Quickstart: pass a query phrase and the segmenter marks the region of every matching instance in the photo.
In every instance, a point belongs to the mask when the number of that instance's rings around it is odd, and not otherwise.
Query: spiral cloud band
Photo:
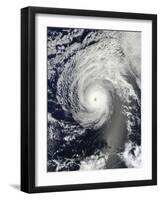
[[[141,126],[140,122],[141,118],[141,94],[140,53],[141,33],[137,32],[114,31],[64,28],[54,28],[50,27],[48,30],[48,171],[62,171],[79,170],[102,169],[115,168],[136,167],[140,167],[141,163]]]

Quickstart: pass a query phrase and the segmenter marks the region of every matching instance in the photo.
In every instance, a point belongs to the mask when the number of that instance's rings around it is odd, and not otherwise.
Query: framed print
[[[153,14],[144,14],[98,11],[52,8],[28,7],[21,10],[21,190],[28,193],[75,190],[154,185],[157,185],[157,16]]]

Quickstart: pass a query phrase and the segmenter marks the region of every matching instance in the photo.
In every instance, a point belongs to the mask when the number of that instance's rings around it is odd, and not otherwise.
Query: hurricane
[[[47,34],[48,41],[47,44],[48,62],[47,66],[48,70],[48,133],[47,156],[48,154],[47,169],[49,172],[62,171],[107,169],[118,168],[132,168],[141,166],[141,33],[137,32],[85,29],[48,27]]]

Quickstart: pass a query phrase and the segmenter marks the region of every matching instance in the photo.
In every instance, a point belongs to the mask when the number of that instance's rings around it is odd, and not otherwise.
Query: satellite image
[[[137,168],[141,167],[141,32],[136,32],[111,30],[70,28],[47,27],[47,52],[48,88],[47,99],[48,113],[47,122],[48,126],[47,139],[47,172],[53,172],[83,170],[99,170],[125,168]]]

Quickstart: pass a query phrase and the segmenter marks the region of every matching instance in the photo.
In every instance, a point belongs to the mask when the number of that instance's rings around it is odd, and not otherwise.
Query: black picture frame
[[[157,15],[153,14],[126,13],[120,12],[113,12],[90,10],[85,10],[65,9],[55,8],[33,7],[28,7],[21,9],[21,190],[28,193],[49,192],[75,190],[93,189],[110,188],[123,187],[140,186],[157,185]],[[36,75],[35,66],[35,15],[39,13],[40,14],[56,14],[63,15],[82,16],[98,17],[115,18],[130,19],[147,20],[152,20],[152,179],[148,180],[129,181],[119,182],[114,182],[83,184],[70,185],[48,186],[36,187],[35,184],[35,117],[35,94],[36,90],[35,85],[35,73]]]

